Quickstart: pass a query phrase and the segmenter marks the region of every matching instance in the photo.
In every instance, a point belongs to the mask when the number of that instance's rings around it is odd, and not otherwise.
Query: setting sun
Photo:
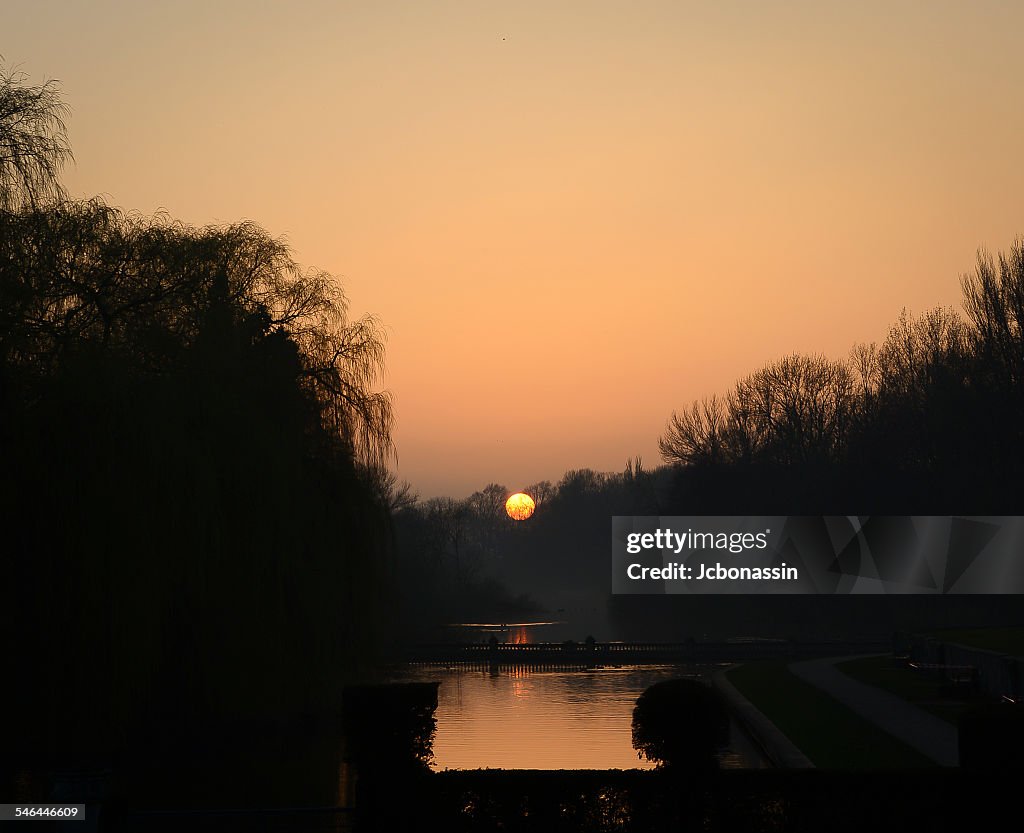
[[[525,520],[531,517],[535,510],[536,506],[534,500],[528,495],[522,492],[511,495],[507,500],[505,506],[506,511],[510,518],[517,521]]]

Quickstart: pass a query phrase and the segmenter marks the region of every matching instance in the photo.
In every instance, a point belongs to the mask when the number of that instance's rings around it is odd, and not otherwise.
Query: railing
[[[583,642],[514,644],[510,643],[478,643],[421,645],[406,650],[405,661],[415,664],[484,664],[504,666],[533,665],[588,667],[592,666],[697,661],[707,662],[824,656],[887,651],[888,643],[836,642],[804,643],[784,640],[766,641],[740,642],[695,642],[669,643]]]

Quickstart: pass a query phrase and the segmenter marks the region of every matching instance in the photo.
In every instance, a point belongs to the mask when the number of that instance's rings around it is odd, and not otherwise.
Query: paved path
[[[861,658],[854,655],[794,662],[788,668],[798,677],[820,689],[884,730],[922,753],[940,765],[954,767],[958,765],[958,748],[956,727],[892,694],[876,687],[862,683],[844,674],[835,667],[836,663]]]
[[[725,698],[736,718],[775,767],[791,769],[814,768],[814,764],[761,712],[734,687],[722,670],[712,676],[712,684]]]

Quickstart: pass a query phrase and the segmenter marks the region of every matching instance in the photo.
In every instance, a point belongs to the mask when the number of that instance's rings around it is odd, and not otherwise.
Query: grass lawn
[[[934,632],[934,636],[943,641],[993,651],[1019,657],[1024,657],[1024,627],[1010,627],[1008,628],[985,628],[961,630],[942,630]]]
[[[984,699],[963,697],[957,698],[944,694],[944,690],[948,689],[949,683],[925,673],[896,665],[892,657],[869,657],[836,664],[836,668],[856,680],[885,690],[954,725],[961,714]]]
[[[729,681],[777,726],[818,767],[824,769],[902,769],[931,767],[936,766],[930,759],[887,733],[815,687],[799,679],[789,671],[785,661],[768,661],[746,664],[728,672]]]

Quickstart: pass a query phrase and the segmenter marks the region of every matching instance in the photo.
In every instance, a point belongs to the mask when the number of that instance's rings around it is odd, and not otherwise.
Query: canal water
[[[717,666],[641,666],[562,671],[510,668],[493,671],[465,668],[412,668],[400,676],[403,681],[439,681],[433,766],[434,770],[497,768],[534,769],[651,769],[652,763],[639,759],[631,738],[632,711],[637,698],[646,688],[660,681],[682,677],[707,679]],[[732,726],[730,744],[719,754],[722,768],[760,768],[767,765],[757,748],[736,725]]]

